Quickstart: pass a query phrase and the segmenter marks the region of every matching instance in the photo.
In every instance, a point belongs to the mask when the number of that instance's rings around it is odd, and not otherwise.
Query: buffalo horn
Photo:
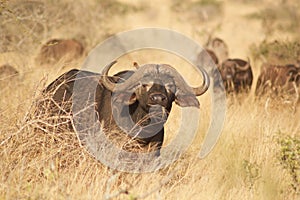
[[[245,66],[239,66],[236,62],[236,68],[240,70],[245,71],[249,69],[250,67],[250,61],[248,57],[248,60]]]

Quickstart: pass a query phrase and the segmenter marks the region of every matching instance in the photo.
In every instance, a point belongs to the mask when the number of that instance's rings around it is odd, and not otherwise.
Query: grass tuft
[[[287,136],[286,137],[280,138],[278,142],[280,146],[280,153],[279,158],[280,162],[283,166],[289,173],[292,179],[292,181],[291,185],[296,192],[300,194],[300,138],[296,136],[295,137]]]

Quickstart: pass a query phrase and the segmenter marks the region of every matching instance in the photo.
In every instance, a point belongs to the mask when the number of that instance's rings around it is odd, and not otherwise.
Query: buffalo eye
[[[144,83],[143,85],[142,83],[142,88],[146,90],[147,91],[149,91],[151,87],[151,85],[146,83]]]
[[[288,75],[291,76],[295,74],[295,72],[291,71],[289,71]]]
[[[169,83],[165,85],[165,87],[168,92],[172,92],[175,93],[176,88],[175,84],[171,83]]]

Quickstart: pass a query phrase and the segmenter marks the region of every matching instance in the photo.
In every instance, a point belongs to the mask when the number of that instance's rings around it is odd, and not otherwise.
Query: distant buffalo
[[[215,54],[217,58],[220,63],[228,59],[229,53],[228,45],[221,39],[219,38],[209,38],[206,45],[206,49],[210,50],[211,51]]]
[[[8,80],[12,78],[13,77],[14,77],[20,73],[12,66],[8,64],[3,64],[5,65],[1,65],[0,68],[0,81],[3,80],[7,79]]]
[[[253,75],[251,66],[249,60],[247,61],[240,59],[228,59],[219,65],[219,71],[221,75],[225,89],[227,93],[232,93],[249,92],[251,88],[253,80]]]
[[[78,41],[74,39],[52,39],[42,46],[38,55],[37,60],[38,64],[54,64],[62,60],[65,62],[69,62],[79,58],[83,56],[84,52],[84,48],[82,44]]]
[[[261,73],[258,78],[256,88],[256,92],[255,90],[256,95],[264,95],[270,93],[277,95],[280,94],[293,94],[298,91],[297,90],[297,86],[298,88],[300,84],[300,68],[297,66],[293,64],[283,65],[278,65],[266,64],[267,63],[263,64]]]
[[[164,125],[168,117],[172,107],[173,102],[182,107],[194,107],[199,108],[200,105],[196,97],[205,93],[209,86],[209,78],[207,73],[202,68],[203,82],[199,87],[194,88],[188,85],[180,74],[171,66],[167,64],[155,64],[135,65],[137,69],[122,71],[112,76],[107,75],[109,71],[115,62],[114,62],[104,68],[102,74],[74,69],[63,74],[46,88],[44,94],[50,94],[56,107],[48,110],[51,115],[61,116],[65,113],[71,112],[72,99],[74,95],[74,87],[75,81],[80,81],[79,92],[85,98],[90,98],[95,104],[93,108],[97,113],[97,119],[101,122],[104,129],[111,133],[119,131],[128,136],[132,140],[136,141],[139,147],[148,150],[153,147],[156,155],[159,155],[164,139]],[[97,87],[90,94],[88,92],[94,83]],[[120,129],[120,124],[124,124],[124,128]],[[133,124],[127,123],[129,119]],[[127,133],[124,129],[129,130]],[[91,119],[91,116],[86,117]],[[140,127],[140,129],[135,128]]]
[[[217,65],[219,64],[219,60],[215,53],[214,52],[214,51],[208,49],[204,49],[198,54],[197,59],[197,63],[199,63],[199,64],[204,66]]]

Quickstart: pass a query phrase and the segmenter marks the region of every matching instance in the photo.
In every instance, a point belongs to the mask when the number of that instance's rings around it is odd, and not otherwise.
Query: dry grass
[[[299,146],[294,146],[299,143],[299,124],[297,118],[300,114],[292,115],[281,107],[265,112],[263,106],[255,105],[252,98],[247,98],[242,105],[234,104],[229,107],[226,120],[221,138],[213,152],[204,161],[197,158],[198,151],[203,137],[198,135],[191,147],[178,161],[166,168],[153,173],[139,174],[130,174],[115,171],[106,167],[92,157],[80,144],[76,135],[72,132],[47,128],[42,130],[40,123],[42,119],[22,119],[24,112],[34,112],[27,108],[18,113],[14,111],[10,113],[10,118],[17,118],[17,127],[14,127],[15,122],[1,118],[0,156],[2,161],[0,165],[1,177],[0,196],[5,199],[86,199],[90,198],[119,199],[196,199],[201,197],[209,199],[286,199],[295,199],[299,193],[299,162]],[[207,123],[208,119],[204,118],[202,123]],[[288,144],[293,147],[284,147]],[[291,156],[284,158],[285,154]]]
[[[80,2],[71,4],[67,1],[44,1],[51,8],[45,13],[55,10],[63,4],[67,5],[66,9],[58,9],[56,19],[48,19],[48,14],[41,15],[49,21],[41,21],[42,27],[48,27],[46,31],[39,35],[37,40],[31,38],[18,23],[12,25],[15,31],[26,35],[27,46],[17,45],[24,44],[8,40],[9,45],[2,46],[1,51],[6,47],[15,52],[2,54],[0,58],[1,64],[8,61],[15,66],[20,73],[19,79],[7,83],[0,88],[0,199],[184,199],[299,199],[299,149],[300,125],[299,121],[300,113],[292,114],[289,106],[280,104],[274,105],[265,110],[266,98],[256,102],[251,94],[247,97],[229,100],[226,119],[220,139],[211,154],[202,160],[197,157],[206,131],[210,121],[210,108],[211,104],[209,94],[199,98],[201,105],[200,113],[201,117],[198,133],[192,144],[179,160],[167,167],[152,173],[136,174],[132,173],[118,172],[105,166],[93,158],[79,142],[75,133],[65,130],[58,131],[55,127],[43,127],[40,122],[47,122],[47,114],[39,118],[28,117],[35,112],[35,102],[40,100],[40,92],[46,84],[53,80],[64,71],[74,66],[63,66],[59,63],[54,66],[46,68],[41,68],[32,64],[36,54],[36,49],[43,41],[53,37],[78,37],[83,34],[86,46],[90,49],[105,37],[124,28],[122,23],[117,24],[107,23],[106,18],[116,23],[122,18],[126,19],[126,14],[111,16],[96,10],[105,8],[96,6],[98,1],[92,1]],[[174,55],[167,58],[158,56],[162,52],[146,54],[133,54],[122,60],[120,66],[129,66],[133,60],[142,63],[153,61],[157,62],[161,61],[176,65],[181,73],[190,80],[193,74],[183,61],[174,59]],[[180,119],[180,109],[175,105],[166,127],[166,145],[173,139]],[[228,45],[237,52],[246,48],[242,40]],[[176,21],[176,27],[182,27],[182,31],[186,34],[188,24]],[[79,15],[78,23],[71,20],[73,14]],[[0,17],[8,15],[8,19],[14,21],[9,12]],[[238,42],[243,43],[240,47],[234,46]],[[220,31],[232,29],[226,26]],[[191,83],[197,85],[197,80],[191,80]],[[230,6],[227,1],[221,6]],[[228,36],[232,34],[231,32],[223,33]],[[2,3],[0,13],[3,14]],[[7,29],[6,33],[10,33],[11,29]],[[234,9],[240,4],[234,4]],[[66,29],[65,24],[70,24]],[[239,30],[234,29],[234,34]],[[251,32],[251,37],[256,33]],[[33,31],[38,29],[29,28]]]

